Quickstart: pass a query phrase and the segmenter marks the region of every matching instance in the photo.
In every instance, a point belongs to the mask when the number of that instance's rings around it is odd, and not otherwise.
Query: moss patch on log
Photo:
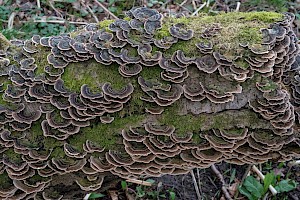
[[[121,133],[122,129],[127,129],[131,126],[136,126],[140,125],[145,118],[145,116],[141,115],[133,115],[135,116],[130,116],[123,118],[116,117],[112,123],[108,124],[99,123],[95,123],[88,127],[82,128],[81,129],[79,133],[73,136],[72,136],[68,139],[70,144],[79,149],[82,149],[82,145],[87,141],[85,140],[89,140],[107,149],[116,149],[118,148],[117,144],[120,138],[121,139],[122,138]]]
[[[214,50],[218,50],[222,53],[227,53],[227,56],[236,54],[239,49],[239,43],[261,44],[262,40],[262,35],[259,29],[268,28],[270,24],[279,21],[283,19],[283,14],[272,12],[255,12],[245,13],[235,12],[233,13],[224,13],[214,16],[189,17],[173,18],[166,18],[161,29],[156,32],[154,37],[158,39],[168,36],[171,36],[169,30],[172,25],[179,23],[183,23],[187,29],[190,29],[194,31],[194,37],[188,41],[183,41],[176,43],[170,49],[166,50],[166,54],[172,55],[176,50],[180,49],[184,51],[187,56],[198,56],[198,51],[195,44],[201,42],[207,42],[207,40],[200,37],[204,30],[208,28],[213,24],[219,24],[221,28],[218,34],[208,40],[214,44]]]

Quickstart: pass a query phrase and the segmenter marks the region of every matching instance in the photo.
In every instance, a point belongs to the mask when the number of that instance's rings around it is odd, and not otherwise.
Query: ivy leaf
[[[263,185],[252,176],[248,176],[245,180],[243,184],[244,187],[254,196],[258,198],[261,198],[262,197],[264,193],[264,189]]]
[[[241,186],[237,189],[239,189],[239,192],[247,197],[248,197],[249,200],[256,200],[259,199],[253,196],[252,195],[245,187]]]
[[[271,173],[267,173],[265,176],[264,183],[264,192],[265,194],[268,190],[268,188],[270,185],[274,185],[276,180],[275,177],[276,179],[274,172],[272,171]]]
[[[283,180],[278,183],[279,184],[275,186],[275,188],[279,193],[284,192],[288,192],[296,188],[298,183],[293,180],[286,179],[288,180]]]

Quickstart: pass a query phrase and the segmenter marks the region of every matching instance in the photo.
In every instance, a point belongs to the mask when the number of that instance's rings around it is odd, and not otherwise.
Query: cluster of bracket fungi
[[[244,58],[249,67],[245,68],[239,66],[235,61],[241,59],[240,56],[230,59],[213,49],[213,43],[196,43],[200,56],[188,58],[180,48],[170,56],[166,56],[163,52],[179,41],[193,39],[195,32],[187,29],[183,23],[174,24],[169,28],[170,35],[159,39],[154,39],[153,34],[162,27],[163,16],[155,10],[144,8],[135,8],[126,13],[130,20],[117,19],[106,28],[100,29],[94,24],[88,25],[74,36],[67,34],[49,37],[33,36],[29,41],[13,40],[8,48],[0,51],[0,69],[1,81],[10,80],[10,84],[2,84],[1,94],[5,103],[1,103],[0,110],[0,153],[0,171],[6,184],[0,186],[0,199],[62,199],[64,194],[53,192],[55,185],[52,180],[61,175],[76,173],[74,180],[82,190],[94,191],[100,188],[108,176],[112,174],[123,178],[147,176],[159,176],[163,174],[183,174],[195,167],[205,168],[214,163],[224,161],[237,164],[260,163],[270,160],[289,160],[300,155],[299,119],[300,115],[300,58],[298,41],[291,27],[294,17],[287,13],[282,21],[271,24],[269,28],[262,29],[263,43],[258,47],[247,44],[239,44],[243,48],[249,50],[250,54]],[[256,113],[265,123],[259,127],[242,125],[227,129],[212,128],[204,131],[190,132],[179,134],[174,126],[169,124],[159,124],[154,116],[163,114],[165,108],[176,102],[184,102],[186,106],[186,113],[198,114],[205,113],[211,114],[229,109],[247,109]],[[68,143],[67,139],[80,133],[81,128],[90,126],[94,123],[110,124],[115,120],[112,114],[120,111],[130,104],[131,96],[139,88],[145,95],[140,99],[152,105],[145,108],[146,120],[136,126],[120,130],[121,147],[118,151],[105,148],[89,139],[83,145],[83,151],[77,149]],[[108,67],[113,63],[117,63],[120,76],[137,80],[138,86],[129,83],[120,90],[114,89],[111,83],[105,82],[100,85],[101,91],[93,92],[87,84],[82,85],[80,93],[69,90],[61,77],[69,63],[80,63],[91,59]],[[33,125],[40,126],[44,137],[64,142],[62,146],[66,158],[54,157],[52,149],[47,149],[44,145],[32,146],[30,139]],[[47,59],[48,65],[44,67],[44,73],[36,73],[39,67],[32,55],[38,54],[41,48],[48,51]],[[161,76],[154,80],[148,80],[138,74],[146,67],[161,67]],[[202,33],[201,37],[208,39],[215,36],[221,28],[217,23]],[[255,77],[260,77],[251,87],[243,87],[244,83]],[[138,55],[130,54],[130,48],[136,48]],[[202,139],[196,144],[193,138],[196,134]],[[19,155],[20,160],[10,156],[7,152]],[[153,46],[160,50],[154,51]]]

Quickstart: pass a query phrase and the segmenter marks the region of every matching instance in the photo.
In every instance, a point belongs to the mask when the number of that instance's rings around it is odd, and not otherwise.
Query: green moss
[[[266,78],[263,78],[262,80],[262,84],[266,84],[262,87],[260,88],[264,91],[268,91],[268,90],[272,91],[276,90],[279,86],[278,84],[270,79]]]
[[[118,139],[122,138],[120,135],[122,129],[128,129],[130,125],[131,126],[135,126],[139,124],[143,121],[144,117],[143,115],[132,115],[134,116],[129,116],[124,118],[120,118],[116,117],[114,121],[111,124],[94,123],[90,126],[89,127],[81,128],[80,133],[70,137],[69,139],[69,143],[73,146],[79,149],[82,149],[82,145],[88,140],[92,141],[97,144],[108,149],[114,149],[118,148],[117,143],[118,145]]]
[[[138,56],[137,48],[134,48],[129,45],[128,44],[125,48],[128,50],[128,54],[130,57],[134,57]]]
[[[6,150],[3,154],[4,155],[12,162],[17,163],[22,163],[23,161],[20,154],[19,154],[15,152],[14,151],[14,150],[10,148],[11,149]]]
[[[109,31],[108,27],[113,21],[114,23],[114,20],[104,20],[98,23],[99,27],[99,29],[103,29],[104,27],[105,30],[110,32],[110,29]]]
[[[48,137],[44,137],[42,128],[41,127],[41,120],[38,121],[33,123],[29,131],[29,134],[27,134],[27,137],[29,144],[27,145],[39,147],[43,146],[43,147],[46,151],[54,149],[57,147],[62,147],[63,145],[63,141],[60,141],[54,138]]]
[[[238,125],[238,124],[242,124],[248,127],[256,126],[261,120],[256,113],[248,110],[240,110],[235,112],[235,114],[231,111],[224,111],[219,113],[213,114],[206,114],[194,115],[190,114],[180,115],[179,111],[181,110],[176,103],[172,106],[167,107],[158,119],[159,124],[172,125],[176,128],[176,133],[179,135],[184,135],[188,132],[200,133],[198,131],[204,131],[212,129],[231,129]]]
[[[167,55],[172,55],[173,52],[179,49],[183,50],[188,56],[194,56],[196,51],[198,52],[197,48],[195,44],[206,41],[201,37],[201,33],[207,28],[213,24],[220,24],[221,29],[218,34],[210,39],[214,46],[214,50],[218,50],[222,53],[232,54],[236,54],[239,49],[240,51],[239,42],[245,42],[252,44],[261,43],[262,39],[262,34],[260,33],[260,29],[269,27],[270,24],[278,21],[283,19],[283,15],[278,13],[272,12],[254,12],[246,13],[234,12],[232,13],[222,13],[215,16],[209,16],[204,14],[203,16],[186,18],[187,17],[177,18],[166,18],[163,25],[161,29],[156,32],[154,37],[157,39],[160,39],[167,36],[170,36],[169,29],[173,24],[180,23],[184,23],[186,28],[184,29],[192,29],[194,32],[194,36],[191,40],[179,42],[173,45],[170,49],[166,51]],[[228,53],[228,48],[230,50]]]
[[[1,33],[0,34],[0,50],[6,50],[11,44],[7,38]]]
[[[49,49],[45,47],[40,46],[39,49],[40,50],[36,53],[30,55],[35,59],[35,63],[37,66],[37,67],[34,72],[35,72],[36,77],[37,76],[45,73],[44,71],[45,67],[49,65],[48,61],[47,60],[47,56],[52,52],[49,52]]]
[[[44,181],[49,180],[49,178],[46,178],[41,176],[37,174],[33,175],[33,176],[26,179],[27,182],[32,185],[35,185],[36,183]]]
[[[70,63],[65,69],[64,73],[62,74],[62,78],[64,81],[65,86],[73,91],[79,92],[82,85],[87,84],[91,89],[95,91],[99,91],[99,85],[103,84],[109,81],[115,89],[120,89],[122,88],[131,81],[121,76],[118,71],[118,64],[113,64],[106,66],[96,62],[92,59],[85,62],[75,63]]]
[[[154,66],[150,67],[144,66],[142,72],[141,70],[140,76],[141,76],[146,80],[159,80],[163,81],[162,80],[160,75],[163,70],[158,66]]]
[[[249,66],[249,62],[248,64],[245,60],[241,59],[238,59],[234,61],[234,64],[238,67],[243,69],[247,69]]]
[[[249,27],[247,28],[248,27],[244,28],[238,32],[237,36],[236,36],[239,41],[243,43],[245,43],[251,41],[254,43],[260,43],[262,40],[262,35],[260,34],[258,34],[260,30],[260,28],[256,27]]]
[[[203,138],[201,138],[199,133],[194,133],[192,137],[192,142],[195,144],[200,144],[204,141]]]
[[[10,188],[13,184],[13,183],[12,179],[10,179],[6,171],[5,172],[5,169],[3,173],[0,173],[0,188],[2,189],[6,189]]]
[[[52,151],[49,159],[52,158],[62,158],[66,157],[66,155],[63,149],[63,147],[58,147],[56,148]]]
[[[232,129],[226,130],[226,133],[232,135],[233,136],[237,136],[235,137],[241,136],[244,131],[244,129],[242,128],[238,129],[240,128],[235,128],[237,129]]]
[[[197,132],[202,129],[201,128],[204,122],[204,118],[200,116],[194,116],[190,114],[183,115],[179,115],[178,111],[180,110],[178,103],[176,103],[172,106],[170,106],[166,108],[165,109],[161,116],[162,117],[158,119],[159,123],[167,125],[173,125],[176,129],[176,133],[179,135],[184,135],[188,132]]]
[[[1,86],[1,91],[3,92],[0,92],[0,105],[5,106],[9,106],[10,104],[10,103],[4,100],[3,97],[4,92],[7,88],[9,84],[10,86],[12,83],[10,79],[6,79],[8,78],[4,76],[0,78],[5,80],[1,80],[1,82],[0,83],[4,85]]]

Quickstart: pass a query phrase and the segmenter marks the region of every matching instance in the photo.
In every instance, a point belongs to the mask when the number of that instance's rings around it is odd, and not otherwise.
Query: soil
[[[113,182],[109,183],[110,187],[106,187],[104,191],[103,188],[93,193],[101,193],[106,195],[106,197],[98,198],[100,200],[111,200],[109,193],[111,191],[116,191],[119,200],[133,200],[137,199],[142,200],[171,200],[169,191],[175,192],[176,200],[198,200],[191,173],[183,175],[166,175],[156,178],[150,178],[156,182],[150,187],[127,183],[127,192],[121,188],[121,180],[114,179]],[[195,169],[193,170],[197,184],[198,184],[200,193],[202,200],[225,200],[224,196],[221,189],[222,186],[220,181],[210,167],[206,169]],[[232,187],[240,183],[247,170],[248,165],[242,165],[242,166],[225,163],[216,164],[217,168],[223,176],[226,184],[226,188],[233,188],[233,199],[246,200],[247,198],[241,195],[237,195],[237,187]],[[281,174],[281,179],[290,179],[300,183],[300,166],[294,166],[290,167],[285,163],[281,164],[281,167],[278,167],[280,163],[262,164],[262,173],[265,174],[269,172],[273,169],[276,174]],[[61,184],[59,191],[64,193],[65,199],[82,200],[87,193],[81,190],[73,185],[65,186]],[[300,200],[300,185],[298,185],[296,189],[290,192],[277,194],[275,198],[270,196],[265,200]],[[144,196],[138,198],[138,187],[140,187],[145,194]],[[256,175],[252,173],[253,176],[256,177]],[[131,198],[127,198],[129,194]],[[154,192],[156,195],[152,196]]]

